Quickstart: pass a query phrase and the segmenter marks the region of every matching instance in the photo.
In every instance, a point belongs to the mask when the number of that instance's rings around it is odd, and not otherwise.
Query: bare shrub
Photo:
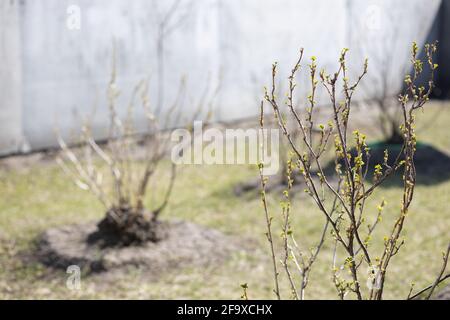
[[[290,76],[286,104],[290,116],[296,123],[300,138],[295,140],[287,120],[283,113],[276,92],[277,63],[272,67],[272,86],[265,94],[265,101],[269,103],[280,128],[290,146],[292,157],[286,164],[287,185],[281,205],[282,213],[282,243],[280,251],[276,249],[272,228],[273,218],[268,211],[265,189],[268,178],[262,175],[264,164],[260,164],[262,198],[267,224],[267,237],[270,245],[273,267],[276,297],[281,298],[279,282],[280,273],[279,262],[289,282],[292,296],[296,299],[304,299],[310,272],[327,238],[326,233],[330,229],[334,249],[333,260],[333,283],[340,299],[352,295],[358,299],[382,300],[391,261],[404,244],[402,233],[414,195],[416,180],[414,157],[416,149],[415,112],[426,104],[434,87],[434,72],[438,66],[432,61],[437,49],[436,44],[425,44],[426,62],[418,59],[418,46],[414,43],[412,49],[412,60],[413,72],[405,77],[406,90],[398,99],[402,122],[399,128],[403,139],[401,151],[389,162],[391,156],[386,149],[383,163],[370,164],[370,149],[366,142],[366,136],[358,130],[349,132],[354,93],[369,70],[366,59],[362,72],[352,84],[349,79],[346,61],[347,48],[343,50],[339,59],[339,69],[333,74],[328,74],[323,70],[318,74],[316,58],[312,57],[308,66],[310,75],[311,93],[307,98],[308,106],[303,113],[294,105],[295,79],[301,68],[303,48]],[[306,186],[305,190],[325,218],[323,231],[314,248],[308,252],[302,251],[297,244],[290,222],[292,211],[290,197],[293,172],[299,172],[303,178]],[[384,250],[380,253],[370,247],[372,233],[382,221],[381,216],[386,204],[384,200],[379,204],[376,218],[371,222],[365,205],[376,189],[398,170],[403,170],[403,192],[400,211],[384,240]],[[327,93],[333,114],[327,124],[317,124],[316,119],[316,104],[315,97],[320,85]],[[329,144],[333,144],[335,171],[333,178],[323,170]],[[429,66],[431,73],[427,88],[416,85],[425,63]],[[261,104],[261,128],[264,128],[264,100]],[[372,165],[375,173],[370,182],[367,173]],[[435,283],[441,282],[445,277],[442,270]],[[315,138],[313,132],[320,129],[320,136]],[[294,272],[300,276],[299,284],[295,280]],[[344,259],[338,259],[339,252],[344,254]],[[448,258],[448,253],[445,260],[444,271]],[[345,276],[348,271],[350,278]]]
[[[180,107],[185,95],[185,80],[183,79],[173,104],[165,110],[165,116],[156,117],[149,98],[147,81],[142,81],[135,87],[124,120],[119,116],[116,104],[119,93],[116,83],[115,63],[113,61],[113,70],[107,92],[109,116],[109,126],[106,143],[103,145],[94,140],[90,118],[86,120],[82,127],[80,141],[76,147],[70,147],[64,140],[58,130],[57,138],[62,151],[57,161],[64,171],[81,189],[91,191],[105,207],[106,215],[98,225],[98,233],[93,236],[93,240],[102,240],[107,245],[125,245],[138,244],[148,241],[157,242],[167,236],[166,225],[159,220],[161,214],[166,208],[172,193],[177,174],[177,167],[172,162],[168,177],[160,180],[165,167],[163,160],[169,150],[170,134],[164,130],[185,121]],[[194,117],[200,117],[204,112],[204,106],[208,104],[210,116],[214,95],[208,103],[210,93],[208,87],[194,111]],[[147,124],[145,132],[136,128],[134,118],[134,110],[137,103],[143,108]],[[154,203],[159,200],[150,210],[145,207],[144,201],[149,191]],[[140,154],[140,159],[136,159],[136,154]]]

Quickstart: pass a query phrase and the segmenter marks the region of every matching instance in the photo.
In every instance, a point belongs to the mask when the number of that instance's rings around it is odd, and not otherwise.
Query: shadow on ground
[[[434,185],[442,183],[450,179],[450,156],[439,150],[431,145],[422,143],[418,143],[414,161],[417,175],[417,185]],[[388,144],[381,142],[370,144],[370,168],[367,179],[372,179],[373,175],[373,167],[377,164],[383,164],[385,151],[388,150],[389,155],[389,159],[388,163],[392,164],[401,150],[401,145],[392,144]],[[386,188],[393,187],[398,187],[403,185],[402,176],[403,169],[401,167],[397,172],[397,173],[386,180],[381,186]]]
[[[418,143],[415,158],[415,164],[417,175],[417,185],[434,185],[442,183],[450,179],[450,156],[428,144]],[[373,173],[375,165],[384,163],[385,150],[388,150],[389,157],[387,163],[392,164],[397,156],[401,151],[401,145],[397,144],[390,144],[383,142],[377,142],[369,145],[370,149],[369,170],[366,179],[373,182]],[[236,196],[242,196],[246,194],[251,194],[258,195],[261,188],[261,182],[259,176],[249,181],[242,182],[236,185],[233,191]],[[282,174],[269,178],[266,188],[266,192],[281,192],[286,189],[286,179]],[[403,168],[399,168],[397,172],[386,180],[381,186],[387,188],[394,187],[394,188],[403,186],[402,176]],[[334,162],[331,162],[324,167],[324,171],[329,181],[334,181],[335,167]],[[304,187],[301,176],[297,178],[294,183],[294,187]],[[354,149],[351,153],[353,159],[355,155]],[[367,164],[367,157],[363,160]]]

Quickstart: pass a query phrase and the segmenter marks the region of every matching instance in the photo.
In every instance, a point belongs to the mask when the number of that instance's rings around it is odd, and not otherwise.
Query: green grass
[[[64,298],[128,298],[137,299],[188,298],[239,299],[241,294],[240,283],[248,282],[250,299],[274,297],[272,291],[272,272],[265,235],[264,215],[259,198],[256,194],[248,194],[240,198],[233,195],[233,188],[237,183],[257,177],[257,169],[253,166],[187,166],[183,168],[176,183],[172,200],[164,214],[166,218],[186,219],[242,238],[242,241],[255,241],[258,247],[248,254],[235,255],[222,265],[199,269],[192,268],[166,274],[156,282],[147,281],[134,269],[119,277],[108,279],[93,277],[82,278],[82,291],[72,292],[66,289],[65,283],[67,275],[63,272],[48,272],[45,267],[35,263],[25,263],[20,257],[23,251],[32,250],[36,236],[49,227],[101,219],[104,210],[93,196],[76,188],[54,163],[0,172],[0,298]],[[450,207],[448,203],[450,191],[450,180],[437,184],[417,186],[414,202],[404,232],[406,244],[392,261],[385,298],[403,298],[407,296],[411,281],[419,288],[431,283],[440,266],[441,253],[450,239]],[[293,203],[293,228],[300,243],[305,248],[311,246],[320,233],[324,219],[304,193],[295,196]],[[439,106],[436,103],[423,114],[419,114],[419,140],[450,154],[450,113],[447,109],[434,119],[434,114]],[[383,197],[388,203],[384,215],[384,220],[375,234],[372,248],[373,252],[381,254],[383,237],[388,233],[391,223],[399,211],[402,188],[380,188],[367,205],[369,218],[376,216],[376,207]],[[324,248],[312,273],[307,295],[309,299],[336,299],[335,290],[331,282],[331,248],[328,243]],[[278,218],[278,195],[271,195],[269,199],[272,214]],[[433,121],[429,128],[420,128],[421,121]],[[283,298],[288,298],[288,290],[284,290]],[[277,219],[274,227],[280,228]],[[282,287],[287,289],[285,279]]]

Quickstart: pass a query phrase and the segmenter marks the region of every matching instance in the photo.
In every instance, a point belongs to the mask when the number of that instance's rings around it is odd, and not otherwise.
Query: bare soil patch
[[[157,275],[169,270],[190,267],[208,266],[220,263],[229,258],[232,253],[246,250],[242,240],[231,236],[225,235],[218,231],[184,221],[161,222],[168,235],[157,242],[147,242],[140,245],[126,246],[111,246],[105,247],[101,241],[92,241],[92,236],[98,232],[97,223],[73,225],[50,229],[43,233],[38,240],[37,259],[46,265],[54,268],[65,269],[71,265],[77,265],[87,273],[93,273],[113,271],[117,271],[123,268],[136,267],[152,275]]]

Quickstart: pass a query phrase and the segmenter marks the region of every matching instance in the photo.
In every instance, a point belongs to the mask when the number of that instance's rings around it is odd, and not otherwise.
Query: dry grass
[[[238,299],[241,295],[240,284],[247,281],[249,288],[249,299],[273,298],[271,272],[267,244],[265,240],[265,223],[259,197],[255,194],[248,194],[241,198],[234,197],[233,190],[235,184],[257,176],[257,168],[250,166],[190,166],[183,168],[176,183],[172,199],[163,218],[180,218],[218,229],[225,233],[255,239],[261,248],[245,256],[235,255],[225,264],[204,269],[186,269],[163,276],[158,282],[147,281],[138,270],[132,270],[117,277],[82,277],[82,291],[74,292],[67,290],[65,284],[67,275],[63,272],[49,271],[39,264],[21,262],[20,252],[33,248],[35,236],[49,227],[98,219],[104,215],[102,208],[92,196],[76,188],[53,162],[46,165],[36,163],[25,167],[0,171],[0,298],[36,298],[40,299],[57,298],[129,298],[133,299],[196,298]],[[450,219],[450,207],[448,203],[450,192],[450,180],[438,184],[418,185],[405,233],[407,240],[405,245],[393,261],[386,291],[386,298],[405,298],[411,282],[415,282],[418,288],[430,283],[439,268],[441,253],[449,241]],[[422,123],[430,121],[432,125],[426,130],[419,125],[418,135],[420,141],[431,144],[450,155],[450,111],[448,107],[435,118],[440,103],[433,103],[417,122]],[[299,239],[314,241],[321,232],[322,217],[307,196],[298,194],[294,200],[293,223]],[[313,272],[310,286],[306,297],[310,299],[332,299],[336,297],[331,280],[331,247],[325,246]],[[390,221],[399,212],[401,188],[381,188],[367,206],[375,208],[383,196],[389,203],[385,211],[385,221]],[[389,229],[380,227],[374,237],[375,249],[381,250],[382,246],[375,245]],[[278,197],[273,194],[269,199],[273,214],[278,214]]]

